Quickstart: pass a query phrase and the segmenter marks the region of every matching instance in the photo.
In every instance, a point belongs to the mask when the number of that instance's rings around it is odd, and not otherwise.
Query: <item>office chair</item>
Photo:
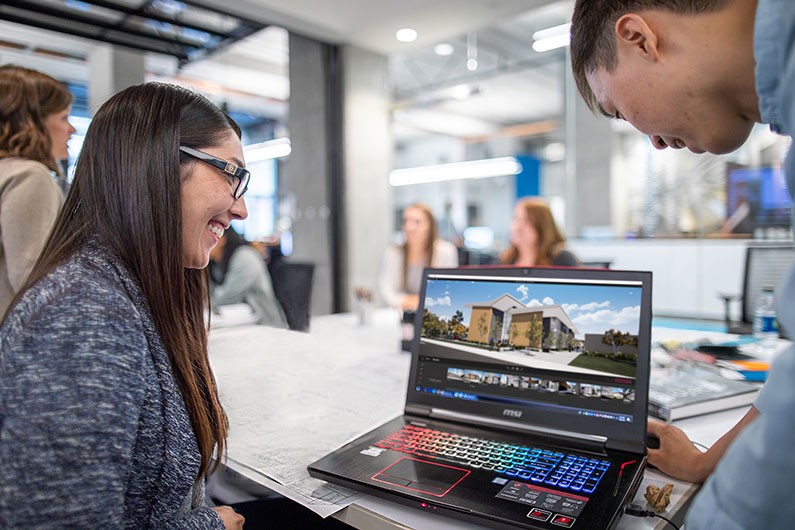
[[[581,262],[581,266],[584,268],[607,269],[610,269],[613,261],[611,260],[604,260],[602,261],[585,261]]]
[[[286,317],[289,329],[301,331],[306,331],[309,327],[312,285],[315,265],[311,263],[288,262],[282,259],[270,261],[268,265],[275,294],[277,299],[281,305]]]
[[[753,318],[757,300],[764,287],[776,288],[785,278],[795,262],[795,249],[791,243],[769,243],[753,242],[746,247],[746,256],[742,295],[718,293],[724,301],[725,309],[725,321],[729,333],[748,334],[753,333]],[[730,312],[731,302],[736,300],[741,301],[742,312],[741,321],[737,322],[731,321]],[[784,338],[784,331],[780,329],[780,335]]]

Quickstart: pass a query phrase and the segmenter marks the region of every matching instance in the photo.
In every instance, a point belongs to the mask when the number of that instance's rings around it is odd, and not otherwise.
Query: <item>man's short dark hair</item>
[[[614,28],[619,18],[628,13],[652,10],[663,10],[683,14],[692,14],[718,11],[734,0],[577,0],[572,18],[570,50],[574,77],[579,91],[590,109],[596,111],[599,105],[586,79],[586,75],[602,67],[609,72],[613,70],[617,63],[617,52]]]

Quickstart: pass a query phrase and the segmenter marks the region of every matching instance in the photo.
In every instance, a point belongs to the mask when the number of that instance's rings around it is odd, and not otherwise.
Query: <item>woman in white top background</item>
[[[457,250],[452,243],[439,239],[436,221],[430,208],[424,204],[416,203],[404,208],[402,230],[406,241],[401,245],[393,245],[386,250],[380,281],[380,291],[386,303],[391,306],[397,307],[405,311],[416,311],[419,304],[419,294],[422,277],[422,272],[425,267],[455,267],[459,264]]]

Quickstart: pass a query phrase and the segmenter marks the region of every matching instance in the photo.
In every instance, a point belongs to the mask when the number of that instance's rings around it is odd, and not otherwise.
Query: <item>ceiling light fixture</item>
[[[567,23],[537,31],[533,35],[534,42],[532,46],[533,50],[540,53],[563,47],[569,45],[571,24]]]
[[[473,94],[474,90],[470,85],[466,84],[463,84],[452,87],[449,92],[452,97],[457,100],[464,100],[468,98]]]
[[[245,159],[248,165],[254,163],[270,159],[279,158],[287,156],[291,153],[291,144],[290,139],[285,137],[246,146],[244,148]]]
[[[439,43],[434,47],[434,51],[437,55],[442,56],[451,56],[454,52],[454,48],[452,44],[448,43]]]
[[[534,32],[532,36],[534,40],[541,40],[561,35],[565,35],[570,34],[571,23],[567,23],[551,27]]]
[[[403,42],[412,42],[416,40],[418,36],[417,31],[411,28],[402,28],[396,32],[395,36],[398,41]]]
[[[477,44],[477,34],[471,32],[467,34],[467,58],[466,66],[469,71],[475,71],[478,67],[478,63],[477,59],[478,55]]]
[[[402,186],[435,182],[514,175],[521,173],[523,165],[514,157],[501,157],[503,158],[488,159],[401,169],[392,170],[389,175],[389,183],[393,186]]]

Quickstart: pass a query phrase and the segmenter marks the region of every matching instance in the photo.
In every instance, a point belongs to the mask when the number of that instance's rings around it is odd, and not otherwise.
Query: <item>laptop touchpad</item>
[[[421,492],[440,497],[447,493],[471,472],[467,470],[408,457],[404,457],[372,477],[374,481],[384,482],[411,490]]]

